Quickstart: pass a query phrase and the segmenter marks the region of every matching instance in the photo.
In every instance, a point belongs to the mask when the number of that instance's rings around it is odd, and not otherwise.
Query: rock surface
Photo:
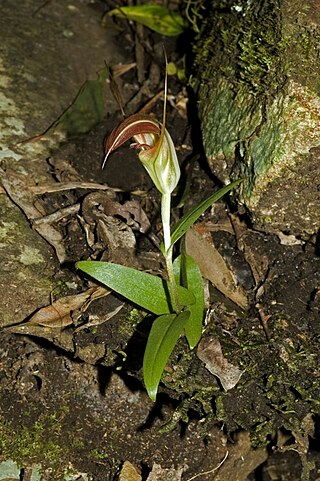
[[[205,150],[213,173],[224,183],[240,176],[245,178],[239,193],[239,199],[250,212],[255,227],[270,232],[281,232],[297,235],[310,235],[318,230],[320,219],[320,165],[319,161],[320,153],[319,42],[320,7],[318,3],[312,0],[290,2],[286,0],[249,2],[243,0],[236,2],[226,1],[211,2],[208,12],[208,17],[201,30],[196,50],[196,86],[199,96],[199,112]]]
[[[0,193],[1,222],[0,227],[1,242],[0,297],[0,326],[20,322],[41,306],[49,304],[52,292],[61,289],[61,281],[53,277],[57,263],[54,251],[31,226],[31,221],[47,214],[36,197],[32,199],[28,190],[31,186],[45,184],[53,180],[50,174],[50,167],[46,161],[50,154],[53,143],[39,142],[19,143],[46,130],[73,100],[82,84],[89,78],[96,78],[96,73],[114,58],[121,59],[121,53],[112,40],[112,33],[101,26],[101,17],[103,12],[79,0],[71,2],[60,1],[39,3],[33,0],[22,0],[16,9],[10,0],[4,0],[1,4],[0,28],[4,39],[0,46],[0,177],[4,187]],[[19,186],[13,185],[18,178]]]

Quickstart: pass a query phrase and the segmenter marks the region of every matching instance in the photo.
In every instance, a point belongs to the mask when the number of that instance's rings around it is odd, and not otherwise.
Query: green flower
[[[150,176],[156,187],[162,194],[171,194],[177,185],[180,177],[180,169],[175,148],[171,136],[164,126],[159,123],[149,116],[136,114],[131,116],[126,119],[115,129],[111,133],[106,140],[105,145],[106,156],[104,160],[103,167],[111,152],[112,152],[132,137],[134,141],[132,147],[140,151],[138,156]]]

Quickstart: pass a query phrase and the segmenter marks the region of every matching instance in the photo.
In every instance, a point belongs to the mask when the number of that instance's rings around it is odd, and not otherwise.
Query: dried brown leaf
[[[86,196],[83,202],[82,207],[83,216],[88,223],[92,224],[101,218],[102,213],[108,216],[122,217],[126,222],[128,226],[140,231],[140,232],[145,233],[150,227],[149,219],[139,203],[134,200],[126,201],[123,205],[111,199],[107,194],[100,192],[94,192]]]
[[[12,333],[23,335],[27,335],[47,340],[50,342],[66,351],[71,353],[80,359],[90,364],[95,364],[105,356],[105,347],[104,343],[92,343],[82,346],[75,343],[74,336],[74,330],[72,329],[55,328],[33,324],[24,323],[6,328],[6,330]]]
[[[104,193],[100,192],[96,192],[87,195],[82,204],[82,214],[84,221],[82,224],[86,232],[87,240],[90,246],[101,250],[101,246],[106,250],[103,259],[117,263],[138,267],[136,256],[136,239],[132,229],[145,232],[151,227],[148,218],[138,202],[134,201],[127,201],[123,205],[111,199]]]
[[[223,258],[213,244],[213,243],[199,233],[194,228],[190,228],[186,234],[186,252],[196,261],[199,266],[202,276],[209,280],[219,291],[243,309],[248,308],[248,299],[242,287],[237,284],[235,276]]]
[[[111,292],[101,287],[93,287],[82,293],[75,295],[63,297],[55,301],[51,304],[37,311],[26,324],[44,326],[53,328],[58,327],[62,328],[72,324],[74,321],[72,317],[73,312],[80,309],[82,313],[93,300],[106,295]]]
[[[30,177],[13,171],[8,169],[7,171],[0,169],[0,176],[2,184],[11,200],[17,205],[19,206],[29,220],[31,222],[42,217],[46,214],[45,210],[41,203],[32,190],[35,184]],[[66,258],[66,255],[63,243],[63,237],[59,230],[52,225],[39,223],[33,227],[55,250],[60,263],[64,262]]]
[[[75,346],[73,338],[73,332],[70,332],[70,330],[63,330],[60,328],[54,328],[33,324],[26,323],[13,326],[9,326],[5,331],[9,332],[22,335],[27,335],[36,337],[47,340],[51,342],[55,345],[69,352],[73,353]]]
[[[219,340],[216,338],[207,339],[203,338],[200,342],[197,349],[197,355],[200,360],[204,362],[206,367],[210,373],[218,377],[224,390],[226,391],[232,389],[238,382],[243,372],[236,366],[232,364],[224,357]]]
[[[234,481],[247,481],[249,475],[255,471],[258,466],[265,462],[268,457],[267,447],[257,448],[252,447],[250,439],[250,433],[246,432],[240,432],[236,438],[236,442],[230,445],[228,460],[227,458],[224,463],[214,477],[214,481],[223,481],[231,479]]]

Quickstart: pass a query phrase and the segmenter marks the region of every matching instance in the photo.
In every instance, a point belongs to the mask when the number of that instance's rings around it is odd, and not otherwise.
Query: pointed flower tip
[[[102,171],[103,170],[105,166],[107,160],[110,153],[109,151],[108,151],[105,156],[101,166]]]
[[[149,174],[157,189],[163,194],[167,194],[172,192],[176,186],[180,177],[180,169],[174,145],[170,135],[165,127],[148,115],[135,114],[122,121],[119,126],[115,128],[105,140],[105,157],[101,168],[105,168],[104,167],[109,155],[115,150],[131,138],[135,140],[134,148],[139,149],[139,158]]]
[[[134,114],[123,120],[105,139],[104,145],[105,149],[105,156],[102,165],[102,169],[103,169],[108,158],[111,153],[127,141],[132,138],[139,135],[148,134],[152,136],[159,136],[162,131],[158,122],[154,120],[151,116],[138,114]]]

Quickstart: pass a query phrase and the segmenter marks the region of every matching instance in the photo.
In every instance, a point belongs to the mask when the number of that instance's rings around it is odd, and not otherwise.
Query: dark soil
[[[218,338],[225,357],[244,372],[234,389],[225,391],[217,378],[208,371],[195,352],[189,352],[184,338],[180,340],[167,366],[155,405],[147,397],[142,381],[141,367],[143,352],[151,320],[142,312],[112,294],[95,301],[70,326],[10,328],[1,331],[0,368],[0,438],[1,460],[12,459],[21,467],[20,479],[27,480],[35,466],[41,466],[42,479],[62,480],[67,471],[76,475],[71,479],[100,481],[117,480],[124,461],[132,462],[145,481],[155,462],[165,469],[173,468],[175,472],[164,474],[162,479],[179,479],[178,469],[182,470],[182,479],[227,479],[261,481],[319,479],[319,458],[320,370],[319,355],[320,263],[318,238],[298,239],[287,236],[268,235],[251,229],[250,217],[228,199],[201,216],[201,226],[211,233],[212,241],[249,299],[248,309],[242,309],[212,287],[208,286],[206,323],[203,338]],[[80,202],[80,214],[59,223],[67,256],[66,262],[56,270],[68,271],[81,282],[83,290],[93,284],[74,269],[75,261],[88,258],[111,260],[158,273],[165,269],[156,244],[161,241],[159,195],[131,149],[126,145],[110,157],[105,169],[101,171],[104,137],[122,118],[117,112],[86,135],[65,142],[47,161],[54,180],[103,182],[123,192],[102,191],[93,195],[91,190],[76,189],[67,192],[45,193],[41,199],[48,213]],[[172,132],[189,190],[184,209],[189,209],[218,189],[202,155],[192,104],[185,118],[169,104],[167,127]],[[101,211],[107,198],[121,204],[131,199],[143,208],[152,226],[144,233],[139,231],[139,218],[133,231],[137,244],[133,250],[106,245],[91,210],[98,205]],[[163,85],[163,59],[158,53],[163,37],[145,30],[141,42],[145,54],[141,66],[144,78],[139,80],[137,70],[132,70],[119,80],[119,88],[128,103],[128,114],[138,111]],[[126,63],[136,61],[137,28],[127,23],[117,23],[117,42],[126,53]],[[170,60],[180,63],[182,51],[175,41],[164,40]],[[176,79],[169,77],[169,89],[173,104],[181,91],[186,95],[185,85]],[[158,101],[151,110],[161,119],[163,103]],[[132,101],[145,84],[151,92],[150,98],[144,94]],[[64,296],[74,294],[80,290],[65,286]],[[172,214],[175,221],[182,213],[177,207]],[[85,226],[90,230],[93,242],[89,244]],[[126,218],[113,216],[126,227]],[[108,315],[123,305],[122,309],[108,319]],[[227,454],[227,458],[219,469],[214,470]]]

